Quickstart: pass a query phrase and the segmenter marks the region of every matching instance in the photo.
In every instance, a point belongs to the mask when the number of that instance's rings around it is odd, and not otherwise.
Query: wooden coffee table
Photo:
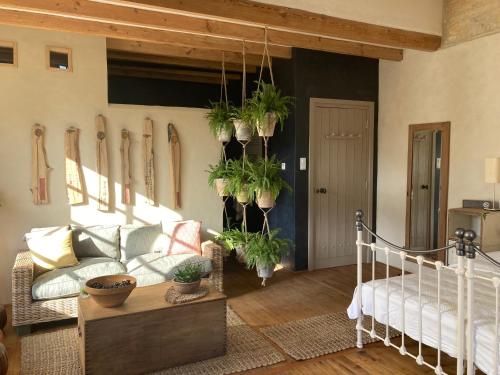
[[[115,308],[102,308],[90,298],[85,299],[79,298],[78,328],[81,366],[84,374],[142,374],[223,355],[226,351],[226,296],[212,288],[207,296],[187,303],[171,305],[163,298],[170,284],[163,283],[151,286],[136,288],[123,305]]]

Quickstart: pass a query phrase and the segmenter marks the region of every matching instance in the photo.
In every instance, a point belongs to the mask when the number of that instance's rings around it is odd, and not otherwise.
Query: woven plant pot
[[[257,196],[257,203],[259,207],[265,209],[269,208],[273,208],[275,204],[275,201],[270,191],[264,191],[260,192]]]
[[[193,294],[197,292],[199,290],[200,286],[201,280],[198,280],[194,282],[188,283],[176,282],[178,281],[173,280],[172,283],[173,286],[176,291],[181,294]]]
[[[257,271],[258,277],[265,279],[271,278],[273,276],[275,265],[270,265],[272,266],[257,266]]]
[[[250,198],[249,195],[248,188],[244,188],[240,193],[236,195],[236,198],[239,203],[244,204],[248,203]]]
[[[240,120],[234,120],[233,123],[235,127],[236,133],[236,137],[238,141],[247,141],[251,140],[252,136],[252,132],[250,127],[242,121]]]
[[[218,133],[217,137],[219,142],[230,142],[232,136],[231,132],[226,130],[227,129],[221,129]]]
[[[219,197],[224,197],[228,195],[226,192],[227,180],[225,179],[220,178],[215,180],[215,185],[217,193]]]
[[[7,316],[5,306],[1,305],[0,306],[0,330],[4,328],[7,322]]]
[[[262,121],[259,121],[257,125],[258,135],[262,137],[272,137],[274,134],[275,127],[276,125],[277,119],[274,113],[272,112],[268,112]]]
[[[0,375],[6,375],[8,370],[8,360],[6,346],[5,348],[4,344],[0,343]]]
[[[245,250],[246,249],[242,246],[235,248],[236,256],[237,261],[241,264],[242,264],[246,263]]]

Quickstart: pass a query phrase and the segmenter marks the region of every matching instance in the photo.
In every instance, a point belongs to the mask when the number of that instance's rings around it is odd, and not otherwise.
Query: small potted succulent
[[[237,260],[241,263],[245,263],[245,253],[246,247],[251,238],[253,233],[244,232],[237,229],[229,229],[217,235],[215,239],[222,242],[226,248],[230,251],[234,250],[236,252],[236,256]]]
[[[211,131],[214,135],[221,142],[229,142],[231,139],[233,131],[233,124],[230,113],[229,107],[226,103],[220,102],[210,102],[211,106],[210,112],[206,116],[209,122],[209,126]]]
[[[210,187],[216,189],[217,193],[220,197],[228,196],[227,187],[228,180],[229,174],[228,164],[222,158],[217,165],[209,165],[209,169],[207,172],[209,173],[208,182]]]
[[[227,186],[226,190],[230,196],[235,197],[238,202],[242,204],[247,204],[250,200],[249,187],[250,179],[251,175],[250,174],[251,162],[246,158],[235,160],[230,160],[228,163],[228,170],[229,170],[227,182]]]
[[[261,159],[250,165],[250,182],[249,187],[251,194],[255,195],[259,207],[265,209],[274,207],[276,199],[283,188],[285,188],[290,191],[292,190],[286,181],[280,176],[280,164],[276,160],[275,155],[269,160]]]
[[[192,294],[196,293],[199,289],[203,272],[202,265],[194,263],[190,263],[178,268],[174,275],[173,281],[173,286],[176,291],[181,294]]]
[[[251,122],[258,132],[259,136],[265,137],[269,137],[273,136],[276,123],[279,123],[281,131],[283,129],[283,125],[289,114],[289,108],[294,102],[294,98],[287,96],[282,96],[281,91],[271,84],[266,84],[265,82],[261,82],[258,88],[254,93],[250,101],[249,107],[252,113],[253,121]]]
[[[265,285],[265,280],[271,277],[277,264],[281,262],[282,257],[288,253],[290,245],[289,240],[278,238],[279,229],[276,229],[267,234],[254,233],[250,239],[246,247],[245,256],[247,267],[250,269],[256,268],[257,270],[258,277],[263,278],[263,285]]]
[[[231,107],[230,116],[233,122],[236,133],[236,139],[243,142],[246,141],[250,141],[253,135],[253,127],[252,123],[253,119],[253,113],[248,101],[241,107],[237,107],[235,106]]]

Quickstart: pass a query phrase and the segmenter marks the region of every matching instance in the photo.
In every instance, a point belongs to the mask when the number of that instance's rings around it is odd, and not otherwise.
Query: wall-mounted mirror
[[[449,163],[450,123],[444,123],[417,124],[409,126],[407,188],[406,221],[406,247],[417,250],[438,248],[446,245],[446,226],[447,210]],[[444,253],[436,254],[435,258],[444,260]]]

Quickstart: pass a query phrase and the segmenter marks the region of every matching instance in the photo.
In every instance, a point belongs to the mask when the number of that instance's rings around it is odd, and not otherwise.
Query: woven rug
[[[274,342],[286,353],[296,360],[305,360],[355,347],[357,337],[356,328],[356,320],[350,320],[345,312],[335,312],[337,313],[328,314],[268,327],[261,329],[261,332]],[[382,337],[385,337],[385,326],[376,322],[376,333]],[[366,344],[377,341],[377,339],[373,339],[367,334],[363,334],[363,343]],[[390,338],[395,337],[399,335],[399,331],[390,329]],[[365,317],[365,327],[371,327],[371,318]]]
[[[228,307],[227,320],[227,355],[154,373],[154,375],[199,375],[212,374],[217,375],[230,374],[242,371],[271,365],[285,360],[284,356],[278,351],[264,338],[247,325]],[[78,342],[77,329],[72,327],[52,332],[37,334],[21,338],[22,354],[21,375],[81,375],[78,354]]]

